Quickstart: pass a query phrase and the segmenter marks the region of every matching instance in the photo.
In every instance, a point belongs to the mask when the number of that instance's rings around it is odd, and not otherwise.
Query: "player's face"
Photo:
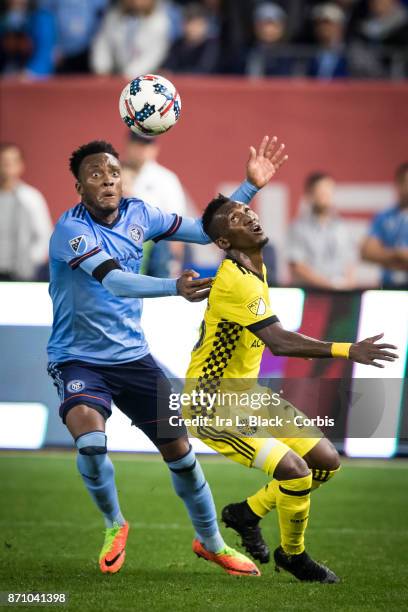
[[[222,229],[222,237],[216,241],[217,245],[224,250],[235,249],[244,251],[258,249],[262,248],[268,240],[256,214],[249,206],[232,202],[222,206],[219,218],[217,222],[221,224]]]
[[[81,164],[79,174],[79,180],[77,184],[77,189],[87,207],[96,214],[108,215],[116,211],[122,196],[121,169],[119,161],[112,155],[105,153],[98,153],[86,157]]]

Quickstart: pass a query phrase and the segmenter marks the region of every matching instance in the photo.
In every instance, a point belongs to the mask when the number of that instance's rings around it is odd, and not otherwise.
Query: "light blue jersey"
[[[177,215],[167,214],[136,199],[122,199],[118,219],[110,226],[105,226],[93,219],[82,203],[62,214],[56,226],[50,242],[50,284],[49,291],[53,302],[54,322],[48,349],[49,361],[60,362],[76,359],[99,364],[127,362],[138,359],[146,355],[149,351],[140,323],[143,300],[136,298],[116,297],[80,266],[94,257],[102,252],[118,262],[123,271],[138,273],[141,265],[143,242],[175,231],[181,220]]]
[[[201,220],[183,219],[175,214],[168,214],[135,198],[121,199],[118,217],[112,224],[108,225],[94,219],[81,202],[60,217],[50,241],[50,282],[49,291],[53,304],[53,325],[48,347],[49,362],[61,363],[72,360],[79,360],[96,364],[110,364],[130,362],[148,355],[149,349],[141,326],[142,298],[177,294],[176,279],[156,279],[139,275],[143,252],[143,241],[166,239],[205,244],[211,241],[202,229]],[[249,202],[257,190],[245,182],[231,197]],[[104,266],[110,269],[107,275]]]

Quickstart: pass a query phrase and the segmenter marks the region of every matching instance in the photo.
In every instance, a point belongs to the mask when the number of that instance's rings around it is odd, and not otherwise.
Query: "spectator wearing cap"
[[[211,35],[209,16],[207,10],[201,5],[197,3],[193,3],[186,6],[184,10],[184,16],[183,33],[182,37],[173,44],[164,66],[168,70],[181,73],[202,74],[214,72],[217,66],[218,54],[218,39]]]
[[[0,206],[1,212],[0,235],[0,280],[36,280],[38,269],[47,261],[49,240],[52,232],[52,224],[46,201],[39,191],[21,180],[25,167],[22,151],[15,143],[0,143]]]
[[[98,74],[119,74],[129,78],[155,71],[162,65],[167,55],[170,44],[171,28],[171,20],[165,4],[160,0],[119,0],[118,5],[111,8],[103,19],[101,27],[93,43],[91,53],[91,65],[94,72]]]
[[[314,7],[312,14],[314,41],[318,48],[315,56],[310,60],[307,71],[308,76],[327,80],[349,76],[349,69],[345,46],[345,17],[341,8],[332,2]]]
[[[395,176],[395,183],[397,194],[397,203],[390,208],[378,214],[374,219],[367,237],[364,241],[361,248],[361,255],[363,260],[382,265],[382,286],[392,288],[404,287],[408,289],[408,162],[404,162],[397,168]]]
[[[342,8],[333,3],[326,3],[314,7],[311,13],[313,29],[314,42],[318,47],[317,53],[307,64],[306,73],[312,77],[325,80],[348,77],[371,78],[380,76],[380,72],[376,58],[373,54],[368,52],[366,47],[356,40],[350,40],[346,45],[346,15]],[[349,6],[348,16],[351,24],[353,11]],[[342,5],[348,4],[343,1]]]
[[[356,253],[355,246],[345,225],[338,217],[334,211],[333,199],[335,183],[330,174],[318,172],[312,174],[306,179],[305,188],[306,211],[290,226],[288,240],[288,257],[293,285],[322,289],[341,290],[352,289],[355,285],[355,271]]]
[[[266,2],[257,6],[254,15],[254,28],[255,42],[248,54],[246,65],[246,73],[250,76],[254,77],[269,76],[282,77],[291,75],[293,67],[293,63],[287,52],[285,45],[287,15],[280,5],[272,3]]]
[[[160,149],[157,139],[140,136],[131,132],[126,151],[126,164],[134,174],[132,186],[127,187],[128,194],[131,190],[134,197],[140,198],[149,204],[157,207],[164,211],[182,216],[186,214],[186,198],[180,181],[175,173],[157,162]],[[176,277],[181,273],[184,260],[184,243],[161,241],[156,244],[148,244],[147,249],[148,253],[147,266],[144,273],[160,277],[172,276]]]

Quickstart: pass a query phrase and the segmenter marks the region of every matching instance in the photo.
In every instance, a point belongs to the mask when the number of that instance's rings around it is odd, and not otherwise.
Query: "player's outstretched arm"
[[[101,281],[102,285],[115,296],[122,297],[147,298],[170,296],[179,295],[192,302],[201,301],[207,298],[211,287],[212,282],[212,278],[206,278],[198,279],[199,274],[195,271],[189,270],[183,272],[180,278],[176,279],[164,279],[131,273],[120,270],[111,270]]]
[[[249,204],[258,191],[266,185],[272,178],[283,164],[287,161],[288,157],[284,152],[285,144],[279,144],[277,137],[264,136],[258,148],[251,146],[246,171],[247,180],[242,183],[230,196],[231,200],[237,201]],[[201,219],[183,218],[178,229],[170,236],[166,238],[166,240],[187,242],[201,244],[208,244],[212,242],[203,229]]]
[[[309,358],[324,358],[337,357],[349,359],[356,362],[381,368],[385,366],[377,360],[392,362],[399,357],[394,351],[397,347],[391,344],[377,343],[384,335],[380,334],[355,343],[341,343],[320,341],[298,333],[285,330],[280,323],[274,323],[254,332],[275,355]]]
[[[101,251],[79,262],[79,267],[100,282],[109,292],[118,297],[148,298],[172,296],[180,295],[189,301],[201,301],[208,296],[212,282],[211,278],[198,279],[198,273],[192,270],[184,271],[179,279],[159,278],[129,272],[122,270],[118,263],[105,252]]]

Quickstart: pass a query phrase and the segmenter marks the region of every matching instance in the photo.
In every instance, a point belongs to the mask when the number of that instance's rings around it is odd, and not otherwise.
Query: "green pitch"
[[[287,574],[275,573],[273,563],[262,567],[262,578],[235,578],[223,573],[221,569],[196,558],[191,552],[192,531],[180,500],[173,494],[167,469],[157,457],[113,455],[122,508],[131,525],[126,565],[119,574],[107,577],[98,572],[97,559],[103,539],[103,525],[76,471],[73,453],[14,454],[3,453],[0,457],[1,502],[0,509],[0,590],[64,592],[69,593],[69,604],[58,608],[84,612],[161,610],[184,611],[293,611],[300,612],[405,610],[407,603],[407,553],[408,547],[407,512],[408,495],[407,490],[408,462],[347,462],[339,476],[313,494],[311,516],[307,536],[308,551],[317,559],[329,564],[343,580],[340,585],[320,585],[300,584]],[[217,458],[201,460],[213,490],[218,510],[227,502],[240,500],[265,481],[262,475]],[[272,550],[278,542],[276,514],[264,520],[264,532]],[[227,542],[233,546],[238,540],[230,530],[223,530]]]

